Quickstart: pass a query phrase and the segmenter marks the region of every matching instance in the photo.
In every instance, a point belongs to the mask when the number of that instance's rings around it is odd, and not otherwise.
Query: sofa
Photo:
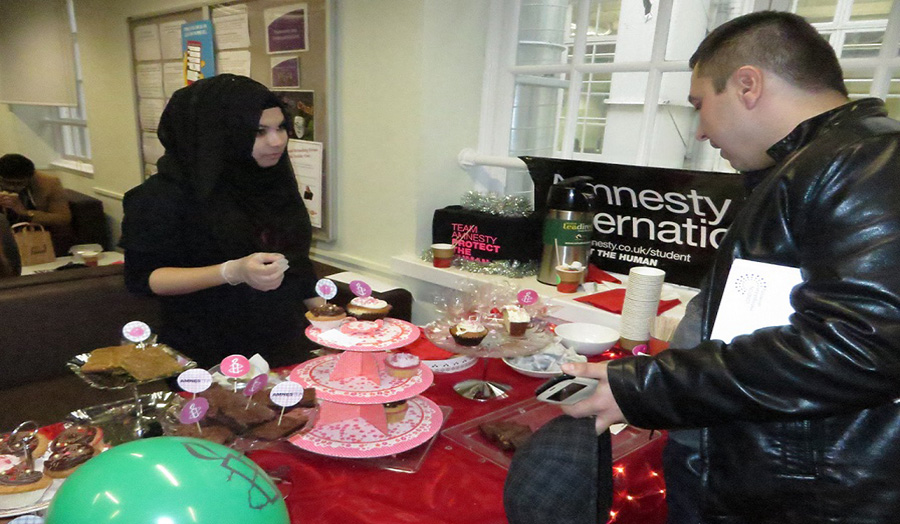
[[[66,363],[71,357],[97,348],[121,343],[121,327],[131,320],[141,320],[155,330],[159,327],[161,317],[157,299],[128,292],[124,285],[122,264],[106,266],[79,268],[4,279],[0,280],[0,431],[8,430],[24,420],[32,419],[43,425],[59,421],[73,410],[111,402],[131,396],[130,390],[99,390],[91,388],[67,369]],[[410,320],[412,297],[408,290],[394,289],[372,295],[384,299],[393,304],[392,317]],[[344,306],[353,296],[346,284],[338,283],[339,294],[331,301]],[[142,393],[166,388],[164,381],[142,386]],[[337,268],[317,264],[317,275],[333,274]]]
[[[72,218],[71,225],[66,227],[49,227],[53,241],[56,256],[64,256],[69,254],[69,248],[74,245],[85,244],[99,244],[105,249],[109,248],[110,239],[109,228],[103,207],[102,201],[96,198],[70,189],[64,189],[64,193],[69,205]]]

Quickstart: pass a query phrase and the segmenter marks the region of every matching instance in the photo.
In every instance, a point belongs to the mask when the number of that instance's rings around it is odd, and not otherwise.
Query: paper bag
[[[13,225],[12,229],[20,254],[22,265],[27,266],[46,263],[55,261],[55,253],[50,233],[41,224],[21,222]]]

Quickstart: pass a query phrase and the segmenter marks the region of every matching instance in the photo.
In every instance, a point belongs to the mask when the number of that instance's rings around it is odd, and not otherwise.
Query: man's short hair
[[[848,94],[843,78],[843,73],[833,48],[803,17],[788,12],[762,11],[745,15],[726,22],[711,32],[701,43],[689,62],[690,67],[696,70],[697,77],[710,77],[716,92],[721,94],[733,72],[745,65],[753,65],[772,72],[797,87],[810,91],[834,90],[844,95]]]
[[[35,170],[35,166],[33,162],[25,156],[18,154],[7,154],[0,157],[0,177],[8,179],[24,179],[31,178],[34,174]]]

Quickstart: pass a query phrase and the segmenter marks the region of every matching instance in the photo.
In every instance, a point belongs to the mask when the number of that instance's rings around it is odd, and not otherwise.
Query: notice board
[[[174,91],[197,79],[221,73],[230,73],[248,76],[272,89],[283,102],[290,116],[288,149],[302,196],[310,215],[315,237],[321,240],[332,240],[334,203],[333,178],[328,172],[329,157],[334,151],[334,134],[330,106],[335,88],[331,51],[333,0],[249,0],[240,2],[200,4],[196,7],[129,18],[128,23],[131,46],[135,108],[139,129],[141,161],[144,179],[156,172],[156,163],[165,151],[156,134],[159,119],[168,100]]]

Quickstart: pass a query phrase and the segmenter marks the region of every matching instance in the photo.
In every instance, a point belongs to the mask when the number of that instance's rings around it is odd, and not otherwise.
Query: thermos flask
[[[541,262],[537,278],[542,283],[553,285],[557,284],[556,266],[562,263],[570,264],[577,261],[586,267],[590,253],[596,197],[593,187],[591,185],[592,177],[580,176],[567,179],[551,186],[548,195],[543,228],[543,248]]]

